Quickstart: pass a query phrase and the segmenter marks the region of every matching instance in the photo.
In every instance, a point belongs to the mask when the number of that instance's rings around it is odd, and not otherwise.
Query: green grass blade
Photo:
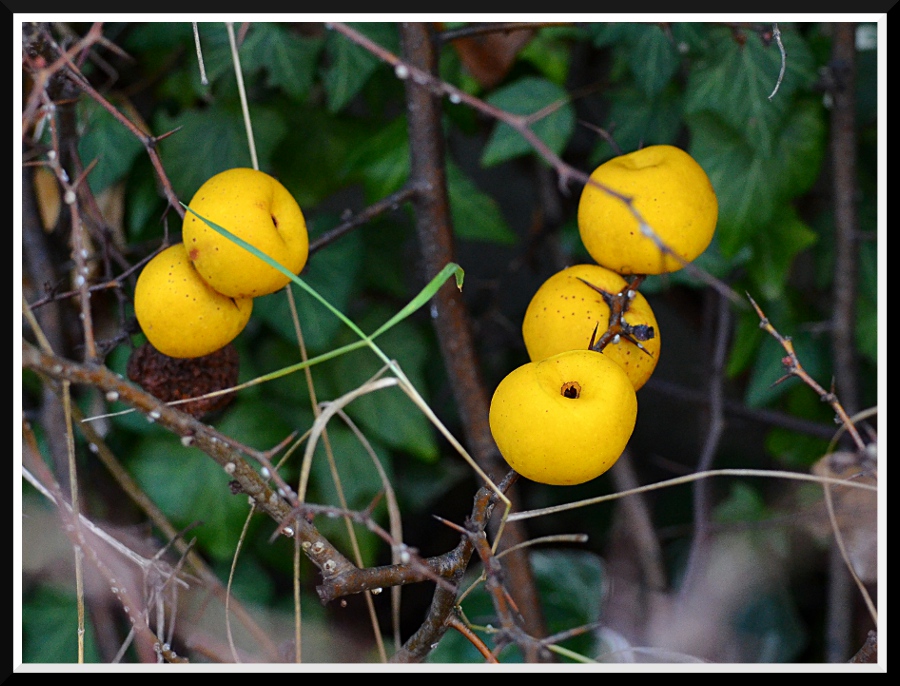
[[[357,348],[364,344],[368,344],[382,360],[393,368],[395,367],[379,347],[373,343],[375,338],[385,332],[420,308],[432,298],[437,291],[451,275],[455,276],[457,287],[461,289],[464,277],[464,270],[456,263],[449,263],[404,307],[371,335],[366,335],[360,328],[297,275],[249,243],[225,228],[205,218],[183,203],[181,203],[186,210],[200,219],[211,228],[285,275],[317,300],[360,337],[362,344],[354,344],[342,347],[303,363],[286,368],[285,373],[296,371],[319,361],[323,361]]]
[[[420,308],[434,296],[437,291],[452,274],[456,276],[456,285],[461,290],[465,271],[457,264],[452,262],[446,265],[419,293],[415,298],[380,327],[371,335],[373,339],[386,331]]]
[[[426,303],[452,274],[455,276],[457,288],[462,288],[464,272],[457,263],[448,263],[422,290],[409,304],[392,317],[369,337],[353,322],[304,281],[264,253],[226,229],[203,217],[181,202],[184,208],[219,233],[287,276],[321,303],[360,337],[360,344],[336,349],[331,357],[367,344],[397,377],[401,387],[449,441],[472,468],[492,489],[505,504],[504,521],[508,515],[511,508],[511,502],[499,489],[434,413],[397,363],[387,357],[383,351],[375,344],[373,339],[386,331]],[[295,371],[309,365],[309,361],[280,370],[274,374],[289,373],[287,369]],[[320,361],[325,357],[320,355],[317,359]]]

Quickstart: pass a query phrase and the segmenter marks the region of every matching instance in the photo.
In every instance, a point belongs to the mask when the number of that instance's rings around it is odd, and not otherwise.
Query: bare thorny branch
[[[785,369],[785,374],[773,383],[780,383],[792,376],[800,379],[818,395],[821,401],[829,404],[834,410],[839,421],[846,429],[852,438],[858,450],[863,453],[866,449],[866,445],[854,423],[839,400],[833,388],[827,391],[814,379],[804,369],[795,351],[791,337],[782,335],[771,323],[763,311],[748,293],[748,298],[760,318],[760,327],[776,339],[787,353],[782,359],[782,364]]]
[[[106,390],[107,396],[127,402],[137,392],[142,401],[133,405],[153,420],[182,436],[182,442],[196,446],[216,459],[234,479],[234,490],[251,495],[263,511],[281,522],[291,513],[284,509],[293,494],[285,483],[279,483],[277,492],[270,488],[240,454],[242,450],[255,458],[264,468],[260,471],[279,482],[278,474],[269,461],[270,451],[255,451],[236,444],[230,439],[186,418],[175,409],[168,407],[132,388],[102,368],[82,368],[76,371],[69,361],[54,357],[50,349],[40,353],[26,344],[25,366],[53,374],[73,373],[90,386]],[[291,532],[303,540],[303,550],[320,568],[326,581],[321,590],[324,600],[338,595],[434,578],[435,574],[427,565],[396,565],[387,570],[376,570],[363,578],[353,574],[354,567],[308,525],[299,524],[299,531]],[[23,61],[37,74],[36,80],[40,85],[56,77],[67,80],[96,101],[142,142],[154,165],[171,206],[182,212],[158,156],[156,144],[160,138],[144,133],[95,90],[80,73],[70,56],[64,54],[47,69],[39,56],[26,54]],[[324,245],[351,228],[412,197],[414,191],[410,189],[384,201],[326,235],[313,248]],[[83,181],[90,169],[86,170],[74,184],[69,185],[67,174],[58,163],[59,155],[50,155],[58,180],[66,191],[67,202],[77,211],[76,189],[80,184],[84,198],[89,192]],[[439,568],[465,567],[468,556],[455,554],[447,561],[431,563]],[[82,279],[81,297],[86,312],[90,293],[98,287]],[[54,125],[52,101],[47,101],[42,115]],[[95,25],[86,41],[99,42],[99,25]],[[96,360],[98,356],[89,337],[87,348],[89,360]],[[333,587],[347,586],[339,593],[327,589],[332,576],[336,580]],[[73,235],[79,234],[81,225],[76,214],[73,224]],[[33,122],[30,108],[26,113],[26,131]],[[93,328],[85,317],[85,330],[89,336]],[[37,86],[33,93],[44,94],[46,90]],[[116,285],[125,276],[119,276],[111,284]],[[84,254],[84,250],[75,250],[76,257]],[[300,504],[293,500],[294,508]],[[295,517],[292,521],[303,522]]]
[[[266,455],[235,443],[228,437],[188,415],[163,403],[104,367],[76,363],[41,352],[30,344],[23,343],[23,366],[53,379],[91,386],[136,408],[161,426],[181,437],[184,444],[195,446],[217,461],[233,480],[231,491],[248,495],[259,509],[278,523],[280,533],[298,538],[305,554],[320,570],[323,579],[317,590],[323,602],[352,594],[411,583],[438,580],[438,587],[455,599],[455,586],[468,564],[472,551],[471,543],[465,536],[457,548],[439,557],[422,560],[402,542],[394,541],[375,524],[368,513],[341,512],[370,527],[406,553],[399,564],[361,569],[356,567],[330,544],[307,517],[298,517],[297,513],[320,514],[339,514],[334,508],[296,502],[292,506],[285,497],[270,486],[244,456],[269,464]],[[475,530],[485,530],[497,494],[485,487],[476,502],[471,519]],[[429,635],[412,641],[402,654],[416,653],[417,646],[434,644],[435,636]],[[511,474],[499,485],[503,491],[512,484],[515,475]],[[439,626],[437,633],[441,635],[447,626]],[[449,587],[442,579],[451,579]]]

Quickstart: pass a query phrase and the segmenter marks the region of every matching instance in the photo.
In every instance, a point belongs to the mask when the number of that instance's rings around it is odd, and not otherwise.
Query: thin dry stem
[[[791,376],[796,376],[817,393],[821,400],[831,405],[843,425],[851,436],[858,450],[865,451],[865,445],[855,425],[845,410],[834,391],[827,391],[818,384],[805,370],[799,360],[790,337],[781,335],[768,319],[763,311],[753,298],[748,294],[747,296],[760,319],[760,327],[776,339],[788,355],[781,360],[787,374],[774,382],[776,384]]]
[[[499,662],[490,650],[475,632],[470,629],[459,617],[454,614],[450,614],[445,621],[449,627],[457,631],[467,639],[478,651],[488,663],[498,664]]]
[[[225,620],[227,640],[235,663],[240,663],[241,661],[234,642],[231,625],[230,614],[230,606],[232,595],[231,590],[238,559],[240,554],[241,549],[246,538],[249,525],[255,512],[255,504],[251,504],[246,517],[240,534],[237,541],[234,554],[232,559],[226,586],[225,605]]]
[[[548,515],[614,500],[631,495],[693,482],[702,479],[721,476],[775,478],[810,482],[855,488],[877,492],[877,486],[859,483],[849,479],[841,479],[802,473],[776,470],[738,469],[720,469],[697,472],[624,491],[554,506],[532,510],[516,512],[509,515],[508,521],[516,521]]]
[[[238,49],[234,32],[234,22],[226,22],[226,26],[228,34],[233,64],[240,97],[241,107],[245,126],[253,169],[258,170],[259,167],[252,127],[252,121],[249,115],[249,111]]]
[[[786,68],[786,52],[783,44],[780,30],[776,22],[773,26],[772,33],[773,37],[776,42],[780,52],[781,58],[781,64],[779,74],[773,90],[768,97],[769,100],[772,100],[778,91],[783,80]]]
[[[327,429],[323,429],[322,440],[340,506],[346,510],[348,507]],[[287,287],[283,290],[287,298],[302,360],[309,361],[304,338],[291,287]],[[376,647],[383,663],[388,660],[372,597],[367,593],[365,598],[376,643]],[[319,418],[321,412],[310,367],[305,367],[304,372],[310,401],[315,419]],[[349,518],[344,517],[344,521],[356,563],[360,567],[364,566],[356,532]],[[366,441],[362,439],[363,445],[369,448],[369,453],[379,471],[384,486],[393,497],[393,492],[377,458]],[[296,594],[297,611],[299,623],[299,594]],[[300,643],[296,647],[296,654],[298,661],[300,654]],[[398,539],[402,537],[392,529],[392,532]],[[295,577],[295,584],[299,584],[299,578]]]

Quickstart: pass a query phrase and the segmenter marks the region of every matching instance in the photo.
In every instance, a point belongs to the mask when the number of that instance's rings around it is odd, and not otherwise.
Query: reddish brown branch
[[[420,662],[429,654],[448,628],[447,618],[456,611],[457,594],[442,586],[437,586],[431,605],[425,619],[419,628],[391,658],[392,662],[405,663]],[[483,485],[476,494],[471,516],[462,530],[459,545],[447,555],[451,564],[452,570],[446,579],[456,586],[462,579],[467,564],[452,564],[456,558],[467,563],[474,550],[470,532],[484,531],[498,499],[495,490]],[[500,491],[505,493],[517,481],[518,475],[511,469],[502,481],[497,484]]]
[[[834,211],[834,268],[831,329],[834,383],[840,392],[849,413],[854,414],[859,408],[859,386],[855,339],[856,319],[856,304],[858,293],[858,215],[856,103],[856,23],[837,22],[832,24],[834,31],[830,69],[830,93],[832,97],[830,136],[831,168]],[[843,660],[853,648],[850,633],[853,586],[842,556],[835,545],[830,551],[829,601],[826,622],[826,657],[833,661]],[[860,446],[859,437],[853,437]]]
[[[405,81],[410,144],[410,184],[418,190],[413,202],[424,271],[433,274],[449,262],[455,261],[453,233],[447,186],[441,103],[431,86],[443,83],[432,76],[437,68],[437,53],[427,24],[409,23],[400,25],[404,54],[413,75]],[[458,289],[448,282],[434,297],[433,322],[467,442],[473,457],[488,475],[501,475],[507,468],[493,440],[488,421],[490,398],[482,378],[468,310]],[[530,630],[536,634],[543,634],[540,602],[526,553],[518,550],[503,561],[518,601],[524,610]],[[506,545],[513,546],[526,539],[522,527],[508,527],[504,537]]]
[[[480,558],[485,571],[485,588],[490,596],[500,627],[497,631],[495,652],[499,653],[508,645],[514,644],[522,650],[527,661],[549,661],[550,656],[543,641],[532,636],[524,626],[524,619],[519,607],[509,591],[504,571],[484,532],[469,530],[467,534]]]
[[[497,659],[491,652],[478,635],[473,632],[458,616],[452,614],[447,617],[446,623],[449,627],[456,630],[470,642],[488,663],[500,663]]]
[[[852,414],[858,410],[858,380],[855,339],[856,307],[858,288],[858,215],[856,107],[855,86],[855,37],[856,25],[852,23],[835,23],[831,69],[831,93],[834,101],[831,110],[831,164],[835,223],[832,332],[835,381],[848,412]]]
[[[827,391],[814,380],[805,370],[799,360],[790,337],[782,336],[769,321],[762,309],[748,293],[748,298],[760,318],[760,327],[774,337],[781,345],[787,354],[781,361],[787,373],[773,383],[778,384],[793,375],[799,378],[816,393],[823,402],[827,402],[834,410],[841,422],[853,439],[859,451],[865,451],[865,444],[854,424],[833,390]]]

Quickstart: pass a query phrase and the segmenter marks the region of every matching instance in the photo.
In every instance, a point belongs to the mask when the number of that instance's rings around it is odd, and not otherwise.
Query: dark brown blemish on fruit
[[[199,250],[196,248],[192,248],[189,252],[189,257],[191,261],[195,261],[199,256]]]

